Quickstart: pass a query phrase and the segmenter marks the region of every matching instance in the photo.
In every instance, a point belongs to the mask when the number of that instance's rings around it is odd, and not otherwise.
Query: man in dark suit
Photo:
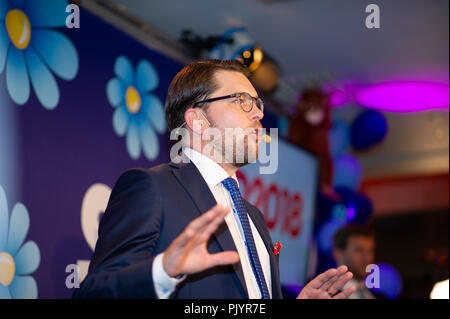
[[[183,147],[175,161],[149,169],[133,169],[124,173],[113,188],[105,213],[100,223],[98,240],[90,265],[88,275],[73,295],[77,298],[282,298],[277,257],[273,252],[273,245],[262,214],[258,209],[242,198],[236,176],[237,168],[255,161],[261,134],[260,120],[263,116],[263,104],[249,80],[247,69],[235,61],[203,61],[189,64],[176,75],[169,88],[165,108],[166,120],[170,131],[182,127],[188,134],[180,142]],[[312,280],[299,294],[299,298],[347,298],[353,291],[353,287],[339,292],[352,276],[345,265],[337,269],[331,269]],[[239,132],[230,140],[225,137],[227,128]]]

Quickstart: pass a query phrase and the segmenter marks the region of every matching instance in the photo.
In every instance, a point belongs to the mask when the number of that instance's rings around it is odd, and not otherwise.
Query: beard
[[[245,130],[241,129],[220,129],[214,128],[220,132],[217,136],[220,138],[214,138],[211,142],[217,159],[219,158],[223,161],[221,162],[230,164],[237,168],[239,168],[248,164],[256,161],[258,156],[258,143],[255,134],[251,133],[255,130],[251,128]]]
[[[252,140],[252,136],[247,135],[243,137],[243,141],[237,141],[234,144],[235,148],[232,148],[232,165],[239,168],[248,164],[255,162],[258,156],[258,143],[254,140]],[[238,146],[243,142],[243,148]]]

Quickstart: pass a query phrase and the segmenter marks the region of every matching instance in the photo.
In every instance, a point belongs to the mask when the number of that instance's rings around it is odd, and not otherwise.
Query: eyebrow
[[[236,92],[228,94],[224,94],[224,96],[226,96],[236,94],[244,94],[242,93],[248,94],[252,97],[258,99],[256,98],[260,98],[258,95],[254,96],[248,92],[243,91],[240,91]]]

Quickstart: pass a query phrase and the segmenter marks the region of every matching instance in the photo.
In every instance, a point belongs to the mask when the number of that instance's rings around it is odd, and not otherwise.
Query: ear
[[[203,121],[199,118],[197,113],[194,108],[191,108],[187,109],[184,115],[185,121],[187,125],[194,133],[198,134],[202,134],[204,129],[204,125]]]

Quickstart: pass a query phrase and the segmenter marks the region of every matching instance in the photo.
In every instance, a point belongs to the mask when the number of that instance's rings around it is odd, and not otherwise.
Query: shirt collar
[[[208,157],[188,147],[183,148],[183,152],[193,163],[197,168],[209,187],[213,187],[220,183],[227,178],[230,177],[226,171],[218,164]],[[231,178],[235,179],[239,187],[239,183],[235,173]]]

